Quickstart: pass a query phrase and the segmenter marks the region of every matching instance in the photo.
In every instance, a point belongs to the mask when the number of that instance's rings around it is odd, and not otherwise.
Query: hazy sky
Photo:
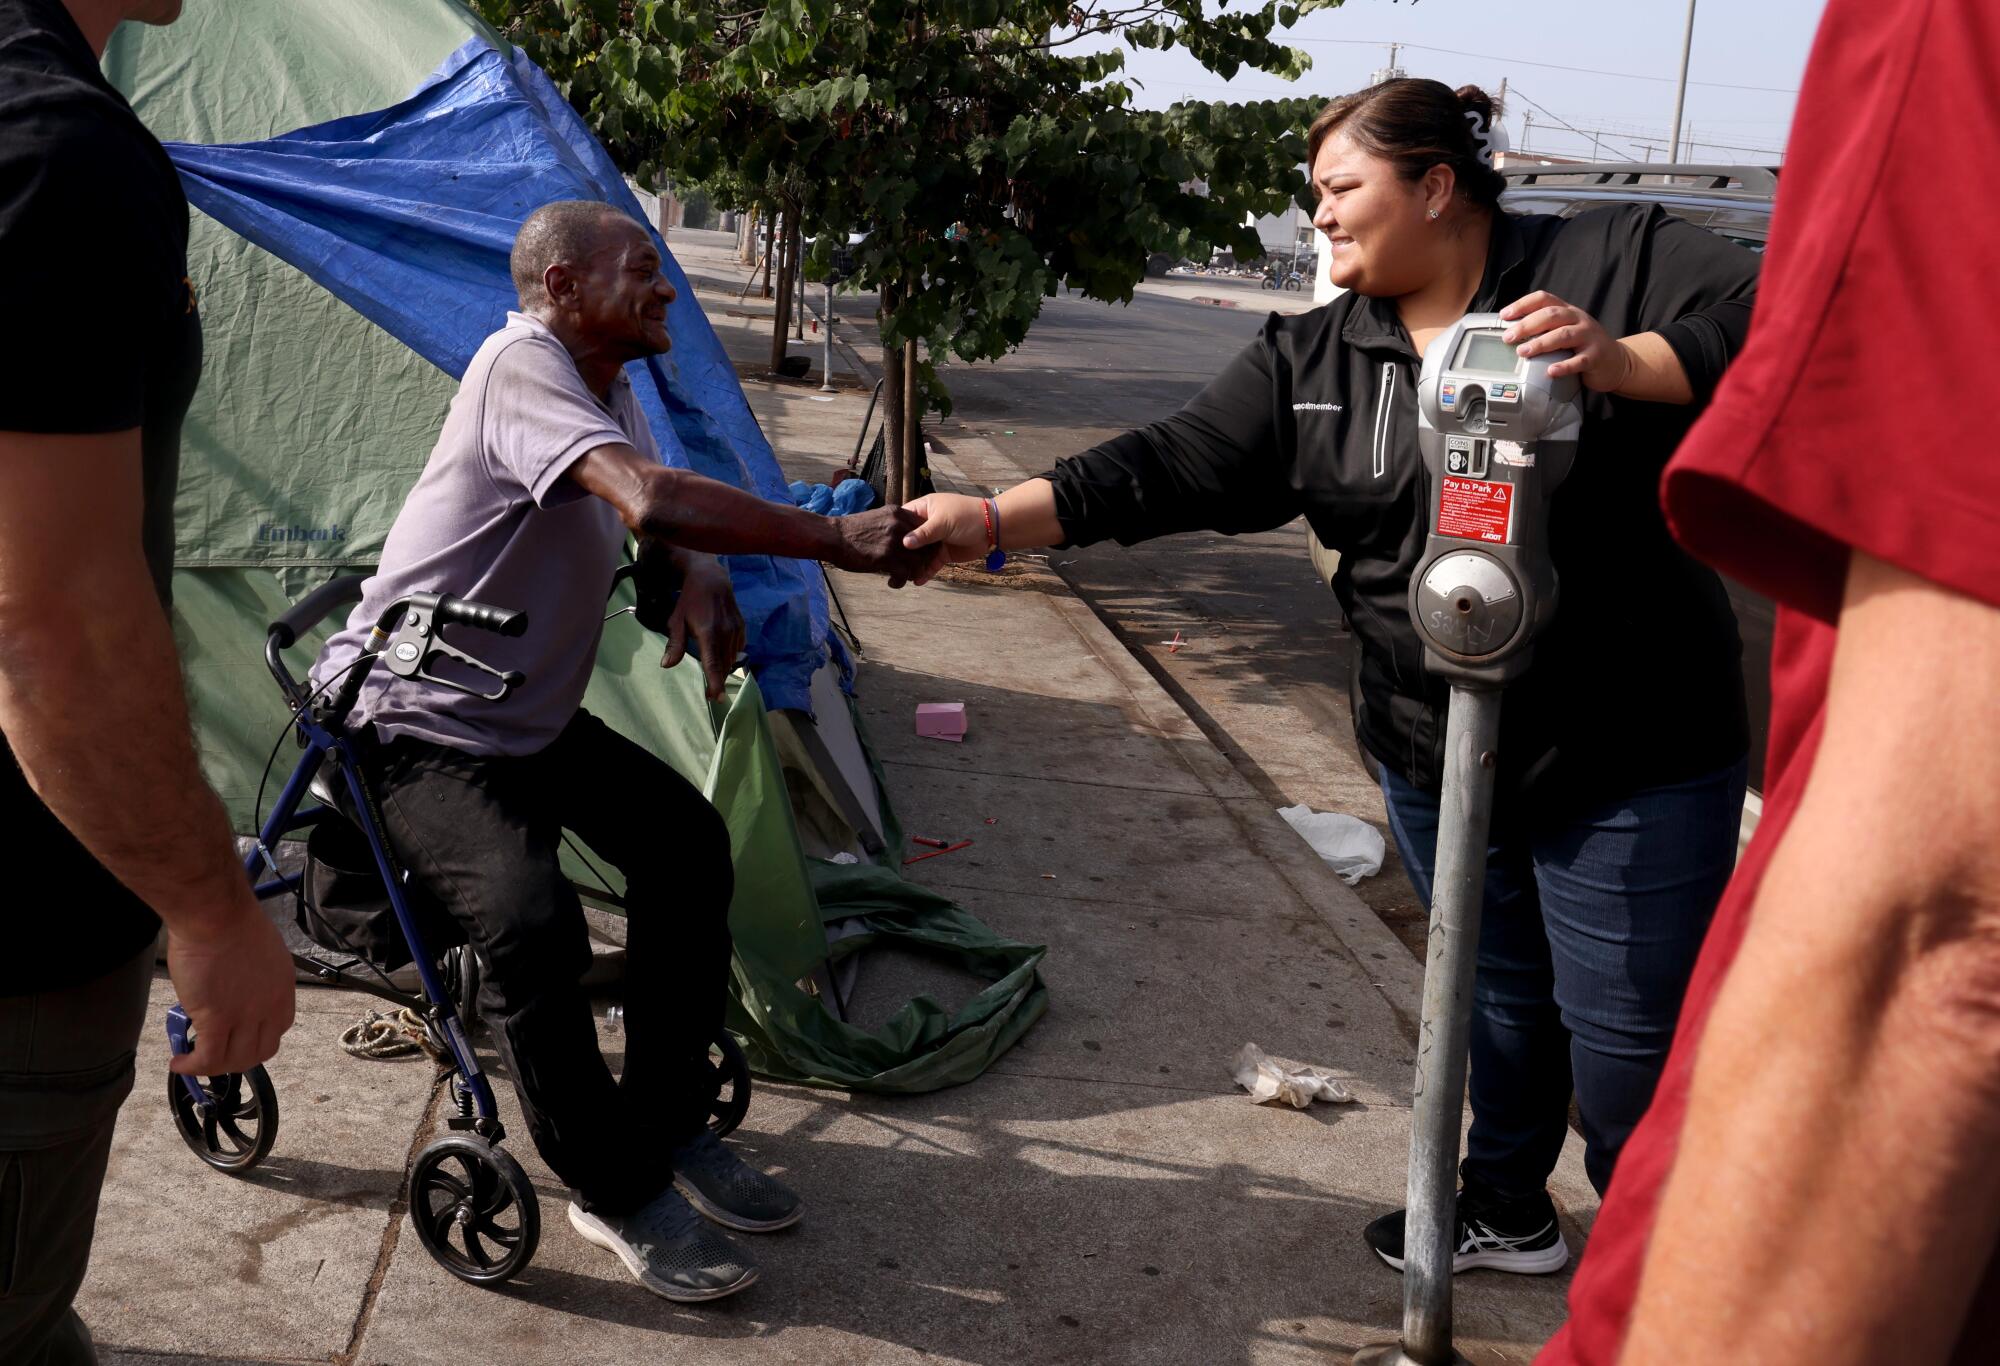
[[[1362,87],[1388,61],[1388,42],[1405,42],[1397,63],[1408,74],[1496,90],[1505,76],[1510,94],[1505,120],[1511,142],[1520,147],[1524,113],[1533,116],[1530,148],[1561,154],[1589,154],[1592,139],[1559,126],[1604,130],[1600,157],[1642,159],[1641,138],[1665,147],[1686,14],[1685,0],[1349,0],[1339,9],[1312,14],[1279,39],[1310,53],[1315,67],[1291,87],[1262,72],[1243,72],[1227,84],[1181,52],[1127,52],[1127,74],[1143,83],[1141,107],[1162,107],[1183,99],[1242,101],[1286,95],[1330,96]],[[1683,137],[1697,142],[1693,160],[1762,162],[1782,147],[1823,0],[1698,0]]]

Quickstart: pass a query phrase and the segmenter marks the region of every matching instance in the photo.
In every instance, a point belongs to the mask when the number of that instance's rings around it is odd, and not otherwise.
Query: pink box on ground
[[[967,728],[965,703],[921,703],[916,708],[916,732],[921,737],[962,742]]]

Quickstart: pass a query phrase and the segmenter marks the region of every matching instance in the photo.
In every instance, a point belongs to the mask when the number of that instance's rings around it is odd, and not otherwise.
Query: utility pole
[[[1684,42],[1674,102],[1671,141],[1668,158],[1670,162],[1680,160],[1680,139],[1688,70],[1696,8],[1696,0],[1689,0],[1684,35]]]
[[[1528,152],[1532,121],[1532,110],[1524,110],[1523,117],[1523,131],[1521,145],[1521,152],[1525,157]]]

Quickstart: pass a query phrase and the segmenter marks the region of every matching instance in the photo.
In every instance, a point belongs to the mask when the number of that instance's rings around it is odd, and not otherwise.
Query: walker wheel
[[[514,1277],[533,1257],[539,1238],[539,1203],[527,1176],[513,1156],[474,1133],[456,1132],[436,1140],[418,1153],[409,1182],[410,1214],[421,1242],[433,1258],[451,1275],[474,1285],[495,1285]]]
[[[448,949],[441,958],[439,965],[445,991],[469,1035],[479,1024],[477,1001],[482,975],[476,952],[467,944]]]
[[[278,1101],[266,1068],[258,1064],[247,1072],[195,1079],[204,1096],[198,1103],[180,1074],[169,1073],[167,1096],[179,1135],[199,1158],[215,1169],[232,1174],[247,1172],[269,1155],[276,1141],[278,1126]]]
[[[747,1113],[750,1101],[751,1081],[747,1060],[741,1048],[727,1030],[722,1030],[710,1050],[709,1063],[718,1076],[718,1089],[708,1126],[719,1137],[724,1136],[736,1129]]]

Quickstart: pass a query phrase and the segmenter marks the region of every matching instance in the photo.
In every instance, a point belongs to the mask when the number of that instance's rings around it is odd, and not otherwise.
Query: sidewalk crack
[[[403,1219],[408,1209],[409,1182],[415,1159],[436,1131],[441,1096],[452,1073],[442,1070],[434,1080],[431,1092],[407,1149],[403,1166],[403,1180],[398,1194],[389,1207],[387,1223],[382,1235],[375,1264],[368,1279],[346,1346],[331,1356],[331,1366],[354,1366],[399,1242]]]

